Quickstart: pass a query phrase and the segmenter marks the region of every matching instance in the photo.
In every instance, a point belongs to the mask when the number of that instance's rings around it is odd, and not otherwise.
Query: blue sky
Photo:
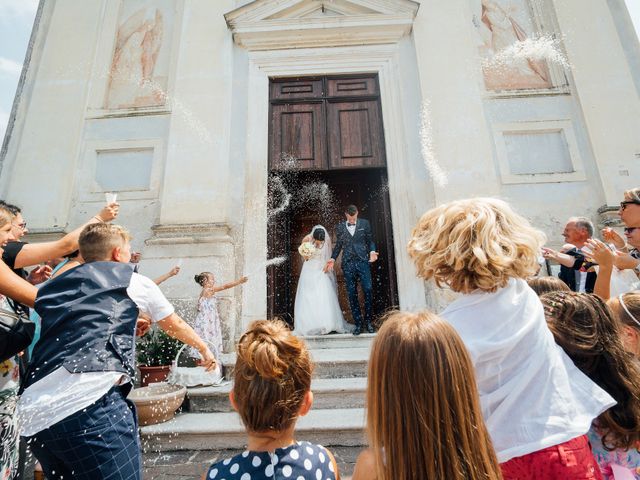
[[[0,145],[2,141],[12,105],[14,96],[31,32],[33,21],[38,5],[38,0],[0,0]],[[625,0],[635,25],[636,31],[640,33],[640,0]]]

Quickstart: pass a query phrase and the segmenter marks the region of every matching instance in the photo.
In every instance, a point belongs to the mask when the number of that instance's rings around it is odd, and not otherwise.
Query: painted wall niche
[[[163,106],[166,101],[171,58],[172,39],[175,22],[175,11],[174,0],[123,0],[118,16],[116,37],[109,70],[109,77],[105,100],[105,109],[124,109]]]

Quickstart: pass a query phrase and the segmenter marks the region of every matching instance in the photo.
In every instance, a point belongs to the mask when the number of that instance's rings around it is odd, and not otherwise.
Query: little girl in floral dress
[[[192,326],[196,333],[206,342],[216,358],[220,358],[222,351],[222,334],[220,317],[218,309],[218,302],[215,294],[221,291],[226,290],[245,283],[249,278],[245,276],[235,281],[223,284],[218,286],[215,282],[215,276],[210,272],[202,272],[194,277],[195,281],[203,288],[198,301],[198,312]],[[197,355],[197,351],[191,353]]]

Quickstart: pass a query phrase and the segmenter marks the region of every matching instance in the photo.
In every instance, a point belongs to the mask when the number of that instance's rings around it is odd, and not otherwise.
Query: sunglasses
[[[624,201],[620,202],[620,209],[623,210],[629,205],[633,204],[634,205],[640,205],[640,201],[634,200],[630,200],[628,201]]]
[[[627,227],[625,228],[624,229],[624,233],[627,234],[631,234],[634,230],[639,229],[640,229],[640,227]]]

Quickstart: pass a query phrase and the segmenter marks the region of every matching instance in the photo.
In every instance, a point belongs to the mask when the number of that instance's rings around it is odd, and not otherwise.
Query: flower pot
[[[137,367],[140,371],[141,382],[141,386],[144,387],[148,386],[149,384],[163,382],[167,379],[171,367],[170,365],[160,366],[151,366],[141,365]]]
[[[141,426],[161,423],[169,420],[173,418],[177,409],[182,405],[187,391],[186,387],[164,383],[156,383],[149,386],[135,389],[129,394],[128,399],[132,401],[136,406],[139,424]]]

